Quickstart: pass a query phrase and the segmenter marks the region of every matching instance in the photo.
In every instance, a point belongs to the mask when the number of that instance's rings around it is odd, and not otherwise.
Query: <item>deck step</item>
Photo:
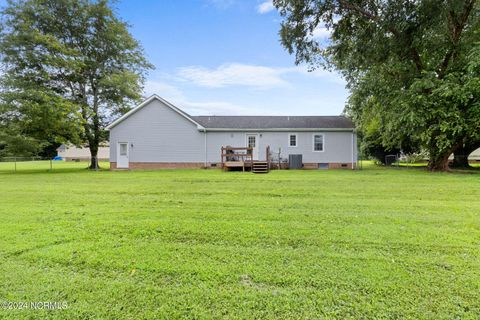
[[[252,168],[252,172],[255,173],[268,173],[269,171],[269,167],[268,162],[258,161],[254,162],[253,163]]]

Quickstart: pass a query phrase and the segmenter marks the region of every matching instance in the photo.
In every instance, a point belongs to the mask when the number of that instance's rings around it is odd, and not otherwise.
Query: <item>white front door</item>
[[[128,143],[126,142],[119,142],[117,148],[117,168],[129,168],[129,152]]]
[[[258,157],[259,156],[258,151],[258,134],[247,134],[246,137],[246,146],[249,147],[253,148],[252,152],[254,161],[255,160],[259,160]]]

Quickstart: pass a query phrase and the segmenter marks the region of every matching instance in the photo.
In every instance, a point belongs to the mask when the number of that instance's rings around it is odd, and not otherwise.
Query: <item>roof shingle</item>
[[[191,116],[191,118],[203,126],[208,129],[353,129],[354,125],[351,120],[343,116]]]

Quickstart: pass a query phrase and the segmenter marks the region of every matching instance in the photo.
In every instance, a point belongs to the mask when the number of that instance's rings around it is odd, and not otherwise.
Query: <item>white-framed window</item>
[[[288,137],[288,143],[289,147],[297,147],[297,134],[289,134]]]
[[[250,135],[252,136],[248,136],[248,142],[247,140],[248,146],[248,147],[253,148],[257,147],[256,146],[256,136]]]
[[[127,156],[128,144],[126,143],[120,143],[120,156]]]
[[[323,152],[324,150],[324,135],[319,133],[315,133],[317,134],[314,134],[312,139],[313,141],[313,151],[316,152]]]

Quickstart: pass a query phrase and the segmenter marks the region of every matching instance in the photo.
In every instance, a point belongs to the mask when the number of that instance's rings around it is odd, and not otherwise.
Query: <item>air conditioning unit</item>
[[[302,169],[303,165],[303,163],[302,154],[289,154],[289,169]]]

